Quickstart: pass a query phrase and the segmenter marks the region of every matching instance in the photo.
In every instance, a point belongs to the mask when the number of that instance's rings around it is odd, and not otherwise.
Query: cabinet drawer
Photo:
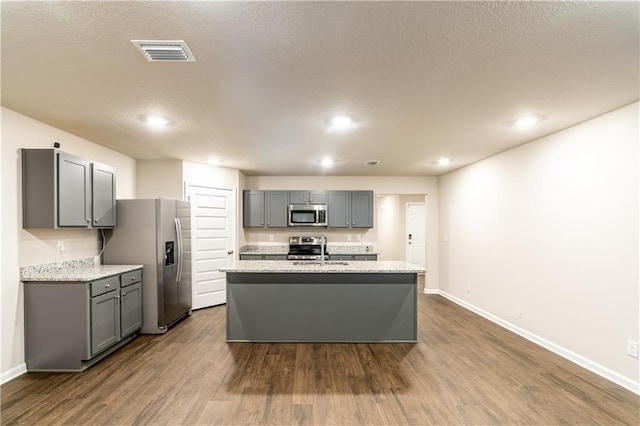
[[[339,254],[333,255],[333,254],[329,256],[329,260],[336,260],[343,261],[354,260],[354,256],[352,255]]]
[[[241,254],[240,256],[240,260],[263,260],[263,256],[258,254]]]
[[[90,283],[91,291],[91,297],[93,297],[115,290],[119,288],[120,280],[120,275],[115,276],[95,281]]]
[[[375,255],[354,255],[354,260],[359,261],[376,261],[377,259],[377,255],[373,254]]]
[[[287,260],[287,256],[286,254],[278,255],[269,254],[267,255],[263,255],[263,260]]]
[[[136,270],[131,272],[123,273],[121,276],[121,287],[125,287],[139,282],[141,281],[142,270]]]

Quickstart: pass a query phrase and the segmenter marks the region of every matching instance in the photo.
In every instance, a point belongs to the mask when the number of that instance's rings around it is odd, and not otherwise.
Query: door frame
[[[231,250],[234,250],[232,255],[235,259],[238,255],[238,227],[237,229],[239,207],[237,194],[239,190],[235,187],[229,187],[222,185],[215,185],[210,186],[202,184],[195,184],[184,181],[183,195],[186,201],[188,201],[191,207],[190,188],[195,187],[217,190],[231,191],[233,208],[234,210],[231,215],[231,228],[234,241]],[[195,233],[194,229],[195,225],[193,208],[191,208],[192,236],[191,264],[195,266],[195,243],[193,240],[195,237]],[[192,270],[192,289],[195,289],[195,281],[196,275]]]

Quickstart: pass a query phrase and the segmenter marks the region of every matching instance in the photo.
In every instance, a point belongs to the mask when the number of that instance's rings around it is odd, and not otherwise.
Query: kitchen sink
[[[323,263],[320,261],[294,261],[293,264],[296,265],[320,265]],[[325,261],[324,264],[327,265],[347,265],[350,263],[343,261]]]

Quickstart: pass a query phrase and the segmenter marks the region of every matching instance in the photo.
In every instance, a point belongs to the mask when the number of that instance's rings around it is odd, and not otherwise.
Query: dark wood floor
[[[27,373],[1,387],[1,424],[227,424],[232,425],[261,424],[366,425],[407,424],[566,424],[639,425],[639,397],[437,296],[419,294],[419,344],[271,344],[225,343],[225,310],[223,306],[198,311],[163,336],[142,336],[84,373],[67,374]]]

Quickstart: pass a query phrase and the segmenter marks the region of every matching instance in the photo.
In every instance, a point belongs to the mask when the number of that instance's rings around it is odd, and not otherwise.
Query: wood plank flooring
[[[91,424],[127,425],[132,424],[310,425],[545,424],[564,424],[639,425],[640,397],[545,350],[438,296],[419,294],[419,344],[258,344],[225,342],[225,306],[197,311],[164,336],[142,336],[84,373],[27,373],[1,386],[1,424]]]

